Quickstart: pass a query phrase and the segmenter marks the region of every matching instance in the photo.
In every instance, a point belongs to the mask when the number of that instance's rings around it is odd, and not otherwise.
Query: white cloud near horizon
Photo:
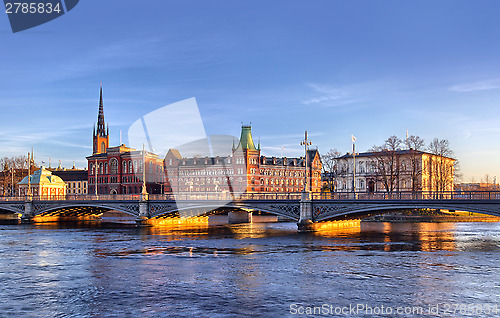
[[[491,79],[493,80],[479,81],[475,82],[456,85],[449,87],[450,92],[451,91],[458,92],[467,92],[482,91],[487,90],[500,89],[500,79]]]

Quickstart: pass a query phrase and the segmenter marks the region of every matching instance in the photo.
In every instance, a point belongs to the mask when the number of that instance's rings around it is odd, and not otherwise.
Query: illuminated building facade
[[[93,155],[87,157],[88,165],[87,171],[88,173],[88,194],[138,194],[142,192],[143,180],[144,174],[146,178],[146,189],[148,193],[155,194],[162,193],[162,187],[164,178],[163,167],[163,160],[159,159],[157,155],[149,152],[144,152],[128,147],[123,144],[115,147],[109,147],[109,130],[104,120],[103,100],[101,87],[100,94],[98,120],[97,127],[94,127],[93,140]]]
[[[225,157],[182,157],[181,153],[174,149],[170,149],[165,158],[164,165],[167,177],[165,192],[244,192],[250,193],[263,192],[300,192],[304,190],[304,179],[306,161],[304,157],[296,158],[282,158],[262,156],[260,146],[255,147],[252,136],[250,126],[242,126],[241,136],[237,147],[233,147],[232,153]],[[308,165],[307,169],[309,190],[316,192],[321,191],[321,160],[318,150],[308,150]]]

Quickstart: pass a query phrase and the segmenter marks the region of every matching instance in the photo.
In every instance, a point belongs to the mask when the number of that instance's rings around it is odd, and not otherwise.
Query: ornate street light
[[[302,145],[303,145],[305,150],[305,166],[304,170],[305,174],[304,176],[305,180],[304,185],[304,192],[308,192],[309,191],[308,182],[307,171],[308,173],[308,156],[307,152],[308,150],[308,146],[312,144],[313,143],[308,140],[308,135],[306,130],[305,132],[305,136],[304,140],[299,144]]]

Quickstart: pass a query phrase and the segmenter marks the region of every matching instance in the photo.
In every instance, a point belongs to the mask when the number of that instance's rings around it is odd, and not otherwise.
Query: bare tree
[[[484,180],[485,178],[485,182],[488,186],[490,183],[490,178],[489,174],[485,174]]]
[[[17,183],[21,181],[23,177],[27,176],[28,169],[28,162],[26,156],[16,156],[14,157],[8,157],[0,158],[0,195],[4,196],[7,195],[13,195],[15,191]],[[34,162],[31,163],[31,172],[35,171],[34,170]]]
[[[409,172],[412,187],[412,191],[417,191],[421,189],[421,184],[422,168],[419,153],[424,149],[425,145],[425,140],[418,136],[411,135],[404,140],[404,144],[405,144],[409,153],[409,165],[403,170]]]
[[[438,138],[434,138],[428,147],[428,151],[436,156],[432,161],[430,167],[429,175],[432,177],[431,182],[431,189],[435,191],[441,192],[442,191],[451,190],[453,185],[454,169],[454,162],[456,160],[452,158],[454,154],[450,146],[449,141],[444,139],[440,141]]]
[[[328,180],[328,184],[327,186],[330,191],[333,191],[335,187],[334,186],[334,176],[336,172],[337,168],[337,158],[341,157],[341,153],[336,149],[330,149],[327,153],[321,156],[323,167],[322,165],[323,175],[327,176]]]
[[[402,142],[397,136],[390,136],[385,142],[383,146],[374,146],[369,150],[372,152],[374,160],[373,164],[376,175],[378,181],[381,182],[387,192],[392,192],[399,189],[400,161],[401,152],[400,149]]]

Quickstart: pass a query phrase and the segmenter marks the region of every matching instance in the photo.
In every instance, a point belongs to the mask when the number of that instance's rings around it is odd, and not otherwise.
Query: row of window
[[[197,184],[205,184],[205,179],[203,178],[179,178],[178,181],[179,183],[190,184],[190,185]],[[227,182],[227,178],[219,177],[217,178],[206,178],[206,183],[209,184],[211,183],[216,184],[221,184],[222,182],[226,183]],[[236,180],[239,182],[243,182],[243,179],[244,178],[240,177]]]
[[[229,175],[233,174],[233,169],[223,170],[225,169],[206,169],[208,170],[202,169],[198,169],[194,170],[180,170],[179,173],[180,176],[185,176],[206,175],[224,175],[229,174]],[[238,171],[240,171],[239,168]]]
[[[367,172],[369,173],[373,173],[376,171],[376,167],[377,163],[374,161],[358,161],[360,162],[356,162],[356,172],[359,173],[363,173]],[[407,160],[402,160],[400,164],[401,170],[405,171],[412,168],[412,166],[411,161]],[[344,173],[353,171],[352,170],[352,162],[351,164],[343,163],[345,164],[341,164],[339,168],[340,172]],[[420,165],[419,162],[416,162],[416,169],[420,169]]]
[[[82,184],[84,189],[85,187],[86,189],[87,183],[86,181],[78,181],[76,182],[68,182],[67,184],[67,188],[69,189],[82,188]]]
[[[128,174],[137,173],[143,173],[143,164],[142,160],[127,160],[122,162],[122,174],[130,173]],[[111,158],[109,162],[109,172],[108,169],[108,162],[99,162],[97,174],[108,174],[108,172],[111,174],[118,174],[118,160],[115,158]],[[150,162],[146,162],[147,170],[150,173],[163,173],[163,168],[161,165]],[[95,163],[90,163],[90,169],[93,175],[96,173],[95,168]]]
[[[299,177],[303,177],[304,175],[304,171],[298,171],[294,170],[288,171],[283,170],[267,169],[260,169],[260,171],[261,175],[270,176],[280,176]]]

